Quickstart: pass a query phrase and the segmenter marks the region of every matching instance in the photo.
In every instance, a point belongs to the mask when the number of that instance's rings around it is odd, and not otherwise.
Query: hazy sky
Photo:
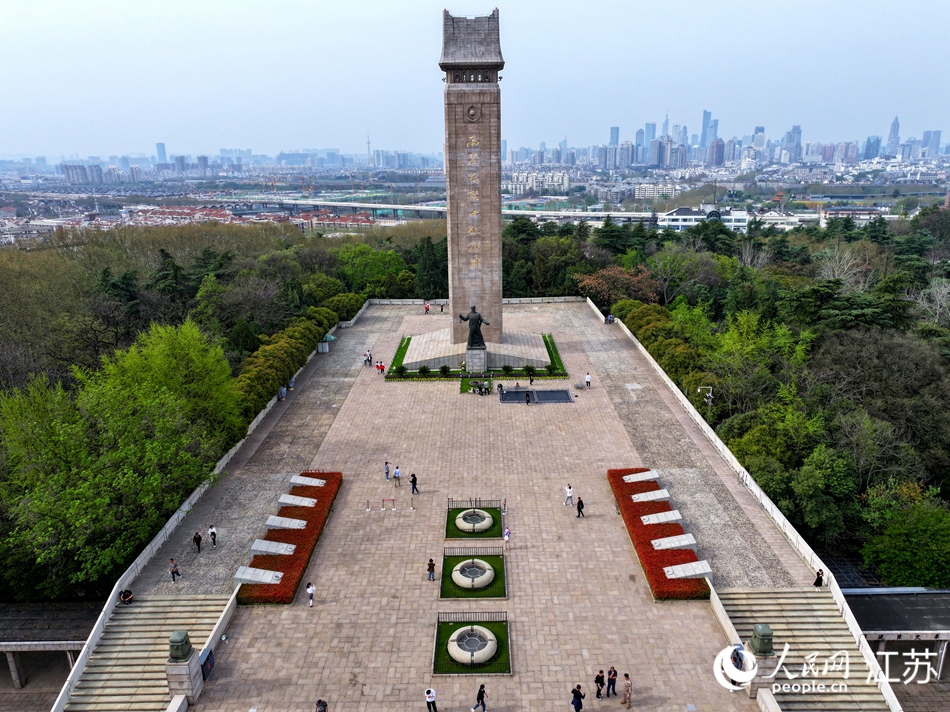
[[[438,152],[443,142],[442,84],[438,65],[443,7],[458,15],[487,15],[494,2],[402,0],[0,0],[0,156],[154,154],[156,141],[165,141],[169,154],[217,153],[220,147],[252,148],[256,154],[301,148],[339,147],[343,152],[365,152],[367,132],[374,148]],[[902,137],[921,136],[924,129],[942,129],[950,141],[950,41],[950,4],[945,0],[816,0],[733,0],[719,4],[703,0],[511,0],[500,5],[502,49],[506,60],[502,90],[503,133],[510,148],[566,139],[573,146],[608,142],[610,125],[620,125],[622,140],[631,139],[645,121],[684,123],[697,134],[703,109],[711,109],[724,139],[751,133],[755,125],[765,125],[768,136],[777,138],[794,124],[802,125],[803,140],[838,141],[885,135],[895,114],[900,116]]]

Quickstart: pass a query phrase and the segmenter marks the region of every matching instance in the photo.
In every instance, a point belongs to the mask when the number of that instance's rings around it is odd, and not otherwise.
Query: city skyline
[[[17,100],[0,133],[0,157],[153,154],[156,142],[165,142],[170,155],[211,154],[222,146],[250,146],[267,155],[307,145],[332,146],[347,154],[365,153],[367,132],[374,147],[433,154],[441,149],[441,81],[437,64],[442,2],[421,1],[403,5],[364,1],[340,7],[267,6],[250,0],[198,6],[175,1],[156,6],[129,6],[110,0],[85,0],[65,6],[42,0],[8,9],[0,60],[19,69],[10,75],[6,92]],[[648,123],[684,125],[699,135],[704,109],[719,120],[718,137],[751,135],[755,126],[764,125],[770,138],[778,139],[794,125],[801,126],[806,141],[863,141],[869,136],[886,136],[894,115],[901,116],[901,139],[942,127],[950,111],[950,96],[924,88],[938,86],[950,55],[935,23],[921,23],[912,43],[895,40],[886,19],[891,10],[883,3],[842,2],[831,7],[808,1],[795,8],[799,18],[820,7],[823,26],[840,32],[801,32],[785,8],[764,8],[750,2],[734,2],[729,14],[704,16],[698,3],[682,0],[665,5],[663,13],[685,19],[672,46],[664,33],[650,33],[642,12],[623,3],[593,2],[581,16],[569,3],[550,2],[542,14],[521,4],[500,7],[505,52],[503,133],[510,147],[557,143],[566,135],[571,146],[608,144],[611,127],[619,127],[619,141],[635,141],[636,131]],[[596,33],[609,19],[609,25],[630,26],[630,40],[603,41]],[[484,14],[491,7],[466,0],[448,8],[456,14]],[[77,53],[69,49],[77,36],[88,37],[98,52]],[[905,8],[924,17],[935,4],[920,1]],[[738,17],[755,21],[751,26],[736,24]],[[838,80],[824,78],[832,65]],[[710,45],[711,36],[730,40]]]

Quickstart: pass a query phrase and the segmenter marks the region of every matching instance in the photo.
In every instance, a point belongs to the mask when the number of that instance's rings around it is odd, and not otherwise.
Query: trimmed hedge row
[[[609,469],[607,476],[655,600],[670,600],[709,599],[710,589],[705,579],[666,579],[664,567],[699,561],[696,554],[690,549],[655,551],[651,540],[685,534],[683,527],[678,523],[654,525],[644,525],[639,517],[672,510],[668,502],[653,502],[637,503],[630,499],[632,495],[660,489],[659,484],[654,481],[637,483],[624,483],[623,476],[648,471],[648,468]]]
[[[296,371],[305,364],[309,355],[317,348],[317,344],[338,321],[337,314],[328,309],[309,307],[302,316],[294,318],[288,327],[270,336],[260,336],[262,346],[243,362],[240,373],[236,379],[236,384],[242,395],[242,412],[247,423],[254,419],[277,393],[280,387],[287,384]]]
[[[343,321],[349,321],[353,319],[362,307],[366,300],[364,296],[350,292],[335,295],[324,301],[321,306],[330,309],[339,315],[339,319]]]
[[[342,472],[318,472],[304,471],[301,475],[324,479],[326,483],[324,487],[308,486],[294,486],[289,494],[317,499],[315,507],[284,506],[279,509],[278,516],[305,520],[308,526],[301,530],[272,529],[266,533],[264,540],[297,545],[293,555],[254,555],[250,567],[284,572],[280,584],[243,584],[238,595],[238,604],[257,604],[270,603],[289,604],[293,602],[342,482]]]

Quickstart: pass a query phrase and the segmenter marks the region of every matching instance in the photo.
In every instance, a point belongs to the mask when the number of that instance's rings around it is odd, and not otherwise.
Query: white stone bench
[[[325,486],[326,482],[325,480],[308,477],[300,475],[295,475],[290,478],[290,482],[292,485],[311,486]]]
[[[282,517],[271,515],[270,514],[265,525],[267,529],[305,529],[307,522],[304,520]]]
[[[669,492],[665,489],[661,489],[643,493],[631,495],[632,501],[637,502],[666,501],[670,499]]]
[[[668,579],[693,578],[703,578],[712,574],[711,568],[707,560],[703,560],[696,562],[666,567],[665,566],[664,571]]]
[[[316,499],[303,497],[288,494],[284,494],[279,497],[279,504],[284,505],[310,507],[314,507],[317,501]]]
[[[654,481],[659,478],[659,474],[652,470],[628,475],[623,477],[623,481],[627,483],[650,481]]]
[[[261,539],[256,539],[251,546],[251,554],[257,554],[280,555],[289,555],[294,553],[296,545],[270,541]]]
[[[662,512],[655,514],[641,516],[641,520],[644,525],[670,523],[683,520],[678,509],[666,512]]]
[[[265,584],[277,584],[281,582],[283,576],[282,572],[254,568],[245,566],[240,566],[234,577],[234,583]]]
[[[697,542],[692,534],[689,533],[685,534],[651,540],[655,551],[667,550],[690,549],[695,552],[697,549]]]

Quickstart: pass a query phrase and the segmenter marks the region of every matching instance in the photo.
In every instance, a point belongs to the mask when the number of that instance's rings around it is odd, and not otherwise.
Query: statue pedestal
[[[471,373],[482,373],[486,372],[488,367],[487,358],[487,349],[466,349],[466,370]]]

